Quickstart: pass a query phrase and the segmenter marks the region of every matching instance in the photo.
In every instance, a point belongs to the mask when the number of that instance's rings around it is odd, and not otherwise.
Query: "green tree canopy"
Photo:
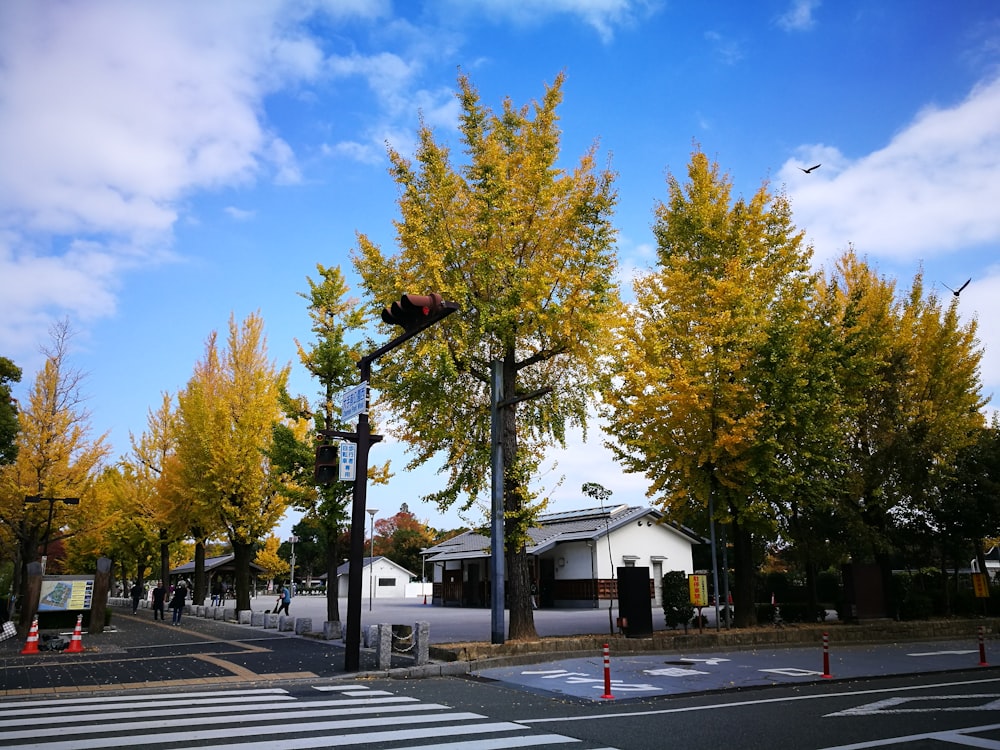
[[[775,360],[775,343],[795,331],[795,322],[804,316],[811,279],[808,267],[811,252],[792,223],[790,205],[783,195],[772,195],[764,184],[749,200],[731,198],[731,180],[698,149],[689,162],[686,184],[672,175],[668,177],[669,199],[656,207],[657,267],[634,282],[636,302],[628,308],[615,333],[615,355],[604,395],[604,410],[614,452],[628,471],[643,473],[650,481],[649,493],[675,518],[692,517],[699,526],[713,505],[716,520],[729,524],[736,557],[737,625],[753,622],[754,553],[776,533],[775,495],[787,493],[787,474],[773,458],[791,441],[778,430],[794,417],[800,394],[786,388],[790,402],[770,403],[767,397],[792,377],[778,371],[805,358]]]
[[[490,377],[492,362],[502,363],[502,401],[548,388],[551,394],[502,409],[502,440],[505,455],[504,498],[512,639],[535,637],[524,535],[537,509],[529,489],[530,478],[546,446],[563,443],[568,426],[586,424],[587,407],[594,391],[607,317],[618,306],[611,216],[616,198],[612,173],[595,166],[596,148],[587,152],[571,172],[560,166],[557,108],[562,98],[563,76],[559,76],[533,108],[517,108],[507,99],[498,114],[485,108],[467,76],[460,77],[461,139],[468,161],[459,169],[452,165],[448,148],[423,124],[414,162],[390,149],[393,177],[399,187],[398,255],[387,256],[362,233],[355,262],[374,313],[406,293],[438,292],[462,310],[379,360],[373,379],[381,393],[380,402],[398,418],[398,435],[413,448],[411,467],[441,458],[448,481],[428,497],[444,507],[460,501],[467,507],[490,485]]]

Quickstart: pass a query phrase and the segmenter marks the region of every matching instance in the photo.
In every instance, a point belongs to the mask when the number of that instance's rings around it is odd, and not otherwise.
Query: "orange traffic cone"
[[[20,654],[39,654],[38,643],[39,638],[38,633],[38,618],[36,614],[34,618],[28,634],[26,643]]]
[[[69,645],[65,653],[82,653],[84,650],[82,646],[82,615],[78,615],[77,622]]]

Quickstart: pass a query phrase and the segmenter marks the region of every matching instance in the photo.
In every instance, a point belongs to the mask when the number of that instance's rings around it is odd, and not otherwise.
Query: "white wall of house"
[[[631,565],[650,568],[652,577],[654,567],[660,568],[660,574],[672,570],[679,570],[688,573],[693,572],[691,544],[688,540],[667,527],[659,525],[649,516],[611,531],[609,552],[608,536],[597,541],[598,552],[597,556],[598,578],[611,578],[617,568]]]
[[[364,568],[362,574],[362,584],[363,598],[367,599],[372,594],[377,598],[387,598],[404,597],[411,577],[405,570],[384,558],[378,558],[370,565]],[[348,575],[340,575],[338,583],[338,597],[348,597]]]

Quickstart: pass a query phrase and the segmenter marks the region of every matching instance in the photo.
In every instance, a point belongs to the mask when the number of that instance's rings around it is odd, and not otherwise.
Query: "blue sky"
[[[652,262],[652,208],[666,197],[665,174],[683,176],[694,142],[731,174],[737,194],[750,195],[764,179],[791,197],[796,222],[814,242],[816,265],[827,264],[850,245],[905,288],[921,267],[928,286],[942,293],[972,277],[960,300],[962,316],[979,320],[985,394],[1000,391],[1000,5],[993,0],[826,0],[722,0],[711,3],[647,0],[265,0],[144,2],[100,0],[5,0],[0,15],[0,352],[25,369],[21,395],[35,378],[53,321],[68,319],[74,330],[71,365],[88,374],[84,385],[95,435],[107,431],[116,457],[128,451],[128,434],[144,431],[148,410],[185,385],[210,333],[259,310],[265,320],[270,354],[280,364],[293,363],[292,391],[312,395],[316,390],[296,361],[294,339],[309,340],[309,323],[301,293],[318,263],[341,266],[353,280],[349,259],[358,231],[392,251],[396,189],[386,170],[385,143],[409,153],[420,116],[457,149],[455,75],[466,72],[491,108],[508,96],[519,105],[541,97],[546,83],[565,72],[562,149],[567,168],[594,142],[617,173],[619,248],[623,281]],[[595,428],[585,445],[575,435],[569,450],[554,452],[539,485],[557,511],[583,507],[580,484],[594,480],[614,491],[614,502],[644,503],[645,481],[614,466]],[[372,461],[392,460],[399,474],[387,488],[370,488],[369,505],[391,514],[404,502],[426,522],[448,529],[463,520],[415,501],[442,479],[432,470],[403,476],[404,453],[391,436],[374,448]],[[824,165],[806,176],[797,167]]]

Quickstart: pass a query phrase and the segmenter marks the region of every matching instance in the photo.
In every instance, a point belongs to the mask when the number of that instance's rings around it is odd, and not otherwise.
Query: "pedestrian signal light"
[[[337,450],[335,446],[323,444],[316,447],[315,471],[314,476],[316,484],[325,486],[331,484],[337,480],[338,466]]]

